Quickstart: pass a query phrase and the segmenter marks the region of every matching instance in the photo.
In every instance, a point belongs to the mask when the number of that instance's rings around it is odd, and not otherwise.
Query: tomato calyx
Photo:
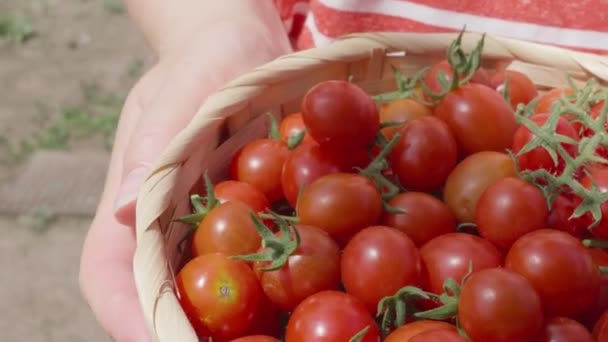
[[[422,83],[422,80],[425,74],[428,70],[428,67],[423,68],[410,77],[406,77],[399,69],[392,65],[391,66],[397,89],[397,90],[376,95],[371,98],[378,102],[383,103],[393,101],[399,99],[414,99],[425,105],[431,105],[424,100],[416,98],[415,94],[415,90],[418,85]]]
[[[204,177],[206,195],[202,196],[198,194],[194,194],[190,196],[191,204],[194,210],[192,214],[180,217],[174,220],[183,223],[198,226],[204,217],[214,208],[221,202],[215,197],[214,185],[206,173]]]
[[[299,233],[296,227],[277,214],[271,213],[275,220],[279,228],[280,236],[275,235],[255,214],[251,213],[250,217],[262,239],[262,251],[258,253],[246,255],[236,256],[231,257],[234,259],[251,262],[270,262],[269,266],[260,268],[259,270],[265,272],[278,270],[286,264],[288,259],[299,247],[301,240]]]
[[[462,48],[462,39],[466,29],[463,28],[455,40],[453,40],[447,50],[447,61],[452,69],[451,81],[449,81],[443,70],[438,70],[437,79],[442,89],[438,92],[434,92],[423,82],[420,84],[425,95],[429,97],[433,101],[432,105],[435,105],[449,93],[463,85],[468,84],[473,78],[476,72],[480,69],[482,60],[482,52],[484,47],[485,37],[485,32],[471,52],[468,55]]]
[[[272,113],[268,112],[267,115],[269,119],[269,128],[268,137],[269,139],[281,141],[282,139],[279,124],[276,118]],[[289,150],[295,149],[304,140],[306,133],[305,129],[295,134],[290,136],[287,141],[287,145]]]
[[[349,341],[350,342],[361,342],[367,334],[370,328],[370,326],[368,325],[352,337]]]
[[[397,291],[394,295],[385,297],[378,303],[377,311],[378,315],[382,315],[381,324],[381,330],[384,335],[388,335],[393,329],[404,325],[411,312],[417,311],[412,302],[412,299],[439,299],[438,295],[426,292],[419,288],[414,286],[406,286]]]
[[[591,103],[597,102],[600,96],[608,101],[608,89],[596,90],[594,82],[590,80],[584,88],[576,91],[575,99],[567,95],[562,97],[552,108],[547,120],[544,124],[538,125],[529,118],[528,108],[520,107],[516,114],[518,122],[529,130],[535,136],[513,157],[518,157],[539,147],[547,151],[556,167],[560,162],[564,164],[563,170],[559,172],[542,168],[535,170],[517,170],[520,177],[533,183],[541,189],[550,208],[557,197],[564,193],[574,195],[580,199],[580,203],[575,209],[570,218],[574,219],[590,213],[594,221],[586,228],[591,229],[600,223],[602,215],[600,206],[608,200],[608,193],[601,192],[592,180],[591,186],[586,187],[578,180],[581,172],[590,177],[588,167],[593,165],[608,164],[608,160],[597,154],[598,148],[608,146],[608,135],[604,125],[608,116],[608,108],[604,107],[597,119],[592,119],[585,108],[589,108]],[[581,123],[584,128],[593,129],[594,134],[590,136],[584,136],[578,141],[571,138],[557,133],[558,120],[568,116]],[[567,151],[563,144],[572,144],[578,148],[575,157]]]

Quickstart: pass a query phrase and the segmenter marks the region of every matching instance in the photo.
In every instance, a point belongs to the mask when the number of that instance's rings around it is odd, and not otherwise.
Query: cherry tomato
[[[285,342],[304,342],[313,341],[336,342],[347,342],[358,333],[369,326],[368,330],[361,342],[377,342],[379,338],[379,330],[372,316],[366,309],[363,303],[351,295],[336,291],[324,291],[313,295],[304,300],[293,312],[288,322],[285,338]]]
[[[593,308],[584,314],[579,320],[590,328],[598,321],[601,316],[608,308],[608,275],[601,275],[600,292]],[[608,252],[597,248],[588,248],[587,250],[597,265],[607,267],[608,265]]]
[[[506,267],[524,276],[534,286],[542,301],[545,312],[551,315],[575,318],[591,309],[598,298],[600,285],[600,276],[598,267],[591,256],[585,249],[580,241],[565,232],[547,229],[543,229],[528,233],[515,242],[507,254],[505,262]]]
[[[543,315],[540,298],[530,283],[522,276],[512,271],[500,268],[494,268],[480,271],[471,275],[464,285],[459,299],[458,316],[462,327],[473,342],[536,342],[536,338],[542,329]]]
[[[281,183],[285,197],[292,206],[295,208],[298,196],[302,188],[308,185],[313,181],[324,175],[341,171],[341,164],[330,154],[319,145],[305,144],[297,147],[286,160],[283,169],[281,177]]]
[[[599,342],[608,341],[608,311],[606,311],[601,317],[595,325],[592,331],[593,336],[595,340],[594,342]]]
[[[284,162],[291,152],[283,141],[272,139],[259,139],[252,141],[246,145],[234,155],[230,169],[232,179],[242,181],[250,184],[262,192],[272,204],[284,198],[281,184],[281,174]]]
[[[381,216],[383,207],[381,195],[372,181],[361,175],[346,173],[333,173],[318,178],[304,189],[296,209],[301,223],[319,227],[327,231],[338,243],[343,243],[363,228],[377,224]]]
[[[457,163],[458,152],[456,142],[449,128],[445,123],[433,116],[426,116],[407,122],[400,131],[401,137],[390,153],[389,160],[392,170],[405,188],[415,191],[430,191],[439,189],[444,183],[447,177]]]
[[[367,307],[370,312],[375,314],[378,304],[382,298],[392,295],[404,286],[411,285],[417,285],[420,279],[421,271],[421,262],[419,252],[410,238],[404,233],[395,228],[383,226],[373,226],[364,229],[355,235],[348,243],[343,251],[341,262],[342,282],[347,292],[360,299]]]
[[[451,278],[460,284],[465,275],[469,273],[469,267],[472,262],[473,272],[477,272],[484,269],[499,267],[502,265],[503,259],[498,249],[489,242],[479,237],[470,234],[462,233],[451,233],[437,237],[426,244],[420,249],[423,267],[423,276],[422,281],[424,289],[430,292],[439,294],[443,293],[443,285],[446,280]]]
[[[256,213],[264,211],[270,206],[265,194],[248,183],[232,180],[226,180],[215,185],[214,189],[215,197],[222,203],[229,201],[239,201],[249,206]]]
[[[270,336],[281,336],[283,329],[281,319],[282,314],[278,307],[271,302],[263,293],[262,297],[253,318],[249,329],[247,330],[246,335],[253,336],[261,335]]]
[[[286,312],[290,312],[303,300],[313,294],[321,291],[338,289],[340,282],[340,248],[324,230],[316,227],[299,224],[295,227],[299,232],[301,241],[297,250],[289,256],[287,262],[282,268],[272,271],[261,271],[261,269],[269,266],[270,262],[256,263],[254,268],[264,291],[270,301]],[[276,236],[281,236],[280,231]]]
[[[261,335],[254,335],[250,336],[247,336],[236,339],[231,341],[232,342],[280,342],[280,340],[276,338],[271,336]]]
[[[196,230],[195,230],[192,242],[192,249],[195,256],[203,254],[214,253],[222,253],[230,256],[253,253],[259,249],[261,243],[261,239],[252,220],[250,219],[251,208],[242,202],[230,201],[218,205],[214,208],[205,216]]]
[[[575,320],[564,317],[553,317],[547,321],[539,339],[536,341],[543,342],[594,342],[592,335],[584,326]]]
[[[451,83],[453,78],[453,69],[447,60],[442,60],[431,67],[423,79],[428,88],[434,93],[437,94],[443,91],[443,87],[439,79],[440,71],[448,82]],[[481,66],[475,73],[470,82],[473,83],[477,83],[486,85],[490,85],[490,78],[486,70]],[[460,79],[464,78],[461,74]]]
[[[499,180],[489,186],[479,198],[476,210],[476,218],[477,230],[481,236],[501,249],[505,251],[520,237],[532,231],[544,228],[548,217],[548,209],[544,196],[540,189],[528,182],[515,177],[507,177]]]
[[[381,130],[386,139],[389,140],[397,133],[404,124],[410,121],[424,116],[428,116],[432,115],[432,110],[428,107],[413,99],[397,99],[386,104],[381,108],[380,115],[381,123],[401,123],[401,125],[387,127]]]
[[[446,322],[429,320],[421,320],[408,323],[400,327],[389,334],[384,341],[387,342],[410,342],[412,338],[418,335],[428,331],[439,330],[450,330],[456,332],[457,330],[455,326],[450,324]]]
[[[308,133],[304,124],[303,117],[302,113],[293,113],[284,117],[281,121],[279,125],[279,133],[283,141],[288,144],[293,137],[298,135],[305,131],[304,136],[300,144],[314,144],[316,143]]]
[[[397,228],[407,234],[417,246],[421,246],[437,236],[456,231],[456,222],[454,216],[447,205],[435,197],[429,194],[421,192],[407,192],[398,194],[387,203],[394,208],[404,211],[406,213],[394,213],[385,211],[381,220],[381,224]]]
[[[527,105],[532,100],[537,97],[538,93],[535,85],[529,77],[523,73],[513,70],[505,70],[497,72],[493,75],[490,81],[491,87],[501,94],[504,94],[505,90],[508,90],[510,101],[512,108],[516,109],[519,104]],[[505,89],[505,83],[507,83],[508,89]]]
[[[464,159],[455,167],[446,180],[444,191],[444,200],[446,204],[453,212],[458,222],[463,223],[467,222],[469,223],[474,222],[476,214],[476,208],[478,200],[482,192],[491,184],[499,179],[515,175],[515,166],[513,161],[507,154],[503,153],[488,151],[474,154]]]
[[[320,144],[339,150],[365,149],[373,143],[379,129],[380,121],[379,113],[376,105],[372,98],[362,89],[356,85],[346,81],[336,80],[328,80],[320,83],[313,87],[305,94],[302,105],[303,120],[311,137]]]
[[[574,90],[570,88],[554,88],[540,96],[538,101],[536,105],[535,112],[538,113],[551,113],[552,108],[554,104],[559,103],[560,98],[567,96],[571,96],[575,94]]]
[[[593,186],[594,182],[599,192],[602,193],[608,192],[608,167],[603,167],[601,168],[595,168],[591,169],[590,173],[581,179],[581,183],[585,188],[589,189]],[[608,239],[608,202],[605,202],[600,205],[601,213],[601,220],[597,225],[590,229],[590,232],[596,237],[604,239]],[[593,221],[592,217],[589,212],[586,217],[588,223],[587,228]],[[577,197],[575,201],[577,207],[580,203],[581,199]]]
[[[517,128],[517,124],[513,110],[501,95],[487,86],[472,83],[460,87],[447,94],[435,108],[434,112],[436,116],[446,122],[456,138],[461,156],[465,156],[482,151],[493,151],[504,152],[513,145],[513,136]]]
[[[181,305],[194,328],[200,336],[209,336],[215,339],[233,339],[241,336],[249,329],[263,294],[253,271],[246,263],[234,260],[222,254],[205,254],[192,259],[181,269],[176,278],[176,284]]]
[[[589,232],[587,228],[590,224],[588,215],[576,218],[571,218],[577,205],[576,197],[564,194],[560,194],[552,203],[550,213],[547,222],[547,228],[550,228],[564,231],[578,238],[584,238]]]
[[[452,330],[444,329],[436,329],[434,330],[427,331],[417,335],[410,339],[410,342],[469,342],[464,338],[459,333]]]
[[[519,166],[521,170],[532,170],[545,169],[554,174],[558,174],[563,170],[565,165],[563,158],[558,156],[558,162],[556,165],[550,155],[545,148],[539,146],[523,154],[519,155],[518,154],[526,144],[536,137],[528,128],[522,125],[517,130],[515,133],[512,149],[517,156]],[[561,117],[558,120],[555,132],[573,139],[575,141],[579,139],[577,133],[570,123],[565,118]],[[539,126],[544,125],[549,118],[549,114],[544,113],[534,115],[529,119]],[[577,152],[577,145],[563,142],[560,144],[573,158]]]

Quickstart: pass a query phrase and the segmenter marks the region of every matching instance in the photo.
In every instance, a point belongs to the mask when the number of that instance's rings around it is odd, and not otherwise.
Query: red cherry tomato
[[[608,310],[608,275],[601,275],[600,292],[593,308],[587,312],[578,320],[583,323],[588,327],[592,328],[606,310]],[[587,250],[595,262],[599,266],[608,267],[608,253],[604,250],[596,248],[588,248]]]
[[[293,312],[287,324],[285,338],[286,342],[307,342],[311,341],[344,342],[348,341],[358,333],[367,327],[369,329],[361,341],[366,342],[377,342],[379,338],[379,330],[372,316],[366,309],[363,303],[351,295],[336,291],[323,291],[309,297],[300,304]]]
[[[372,181],[361,175],[346,173],[334,173],[320,177],[305,188],[297,205],[297,213],[301,224],[317,226],[327,231],[338,243],[343,243],[363,228],[377,224],[382,214],[382,199],[380,193]]]
[[[461,156],[465,156],[482,151],[494,151],[503,152],[512,146],[513,138],[517,125],[513,110],[500,94],[486,86],[472,83],[460,87],[447,94],[435,108],[434,112],[436,116],[446,122],[456,138]]]
[[[575,320],[564,317],[553,317],[546,322],[544,330],[541,334],[541,337],[536,341],[543,342],[594,342],[592,335],[584,326]]]
[[[594,183],[600,193],[604,193],[608,192],[608,167],[602,167],[600,168],[593,168],[581,181],[581,185],[590,190]],[[603,239],[608,239],[608,202],[605,202],[600,205],[601,213],[601,221],[589,230],[594,236]],[[592,215],[588,212],[585,216],[587,227],[593,222]],[[576,197],[575,202],[577,207],[581,202],[580,198]]]
[[[545,228],[548,215],[548,209],[544,196],[540,189],[530,183],[515,177],[509,177],[498,180],[487,188],[479,199],[476,211],[476,218],[477,230],[481,236],[501,249],[505,251],[520,237],[532,231]]]
[[[333,156],[320,146],[311,144],[304,144],[294,149],[284,164],[281,177],[281,183],[285,197],[292,206],[296,206],[297,199],[301,189],[320,177],[327,174],[341,172],[341,164]]]
[[[535,112],[538,113],[551,113],[552,108],[554,104],[559,103],[560,98],[567,96],[571,96],[575,94],[574,90],[570,88],[554,88],[540,96],[538,101],[536,105]]]
[[[537,342],[536,338],[542,329],[543,315],[540,298],[530,283],[522,276],[515,272],[500,268],[482,270],[471,275],[463,286],[459,301],[458,316],[461,326],[473,342],[481,342]]]
[[[176,278],[176,284],[181,305],[199,336],[209,336],[215,339],[233,339],[241,336],[249,329],[258,306],[263,295],[253,270],[244,262],[233,260],[227,256],[219,254],[205,254],[192,259],[181,269]]]
[[[221,203],[229,201],[239,201],[249,206],[256,213],[264,211],[269,207],[269,202],[265,195],[259,190],[248,183],[232,180],[228,180],[217,183],[214,187],[215,198]]]
[[[427,331],[417,335],[410,339],[410,342],[469,342],[464,338],[459,333],[452,330],[444,329],[436,329],[434,330]]]
[[[444,183],[449,174],[456,165],[458,154],[456,142],[449,128],[444,122],[433,116],[425,116],[408,122],[400,131],[401,137],[389,155],[389,162],[394,173],[405,188],[415,191],[430,191],[439,189]]]
[[[595,340],[594,342],[599,342],[608,341],[608,311],[606,311],[600,318],[594,327],[592,333]]]
[[[568,233],[578,238],[584,238],[589,232],[587,228],[590,224],[588,215],[576,218],[572,218],[572,215],[576,209],[577,203],[575,196],[562,194],[553,201],[548,219],[547,220],[547,228],[557,229]]]
[[[254,268],[264,291],[270,301],[286,312],[290,312],[303,300],[313,294],[321,291],[338,289],[340,282],[340,250],[338,246],[324,230],[316,227],[299,224],[296,228],[300,235],[300,244],[297,250],[289,256],[287,262],[282,268],[272,271],[261,271],[261,269],[269,266],[270,262],[256,263]],[[280,231],[277,236],[281,236]]]
[[[418,118],[432,115],[432,110],[428,107],[413,99],[396,99],[382,106],[380,112],[380,117],[381,123],[402,123],[398,126],[392,126],[384,128],[381,131],[387,140],[392,139],[394,135],[398,132],[405,123]]]
[[[412,338],[418,335],[429,331],[438,330],[450,330],[456,332],[457,330],[455,326],[445,322],[440,321],[426,320],[421,320],[408,323],[398,328],[389,334],[384,341],[387,342],[411,342]]]
[[[534,286],[542,301],[545,312],[550,315],[575,318],[591,309],[598,298],[600,285],[600,276],[598,267],[591,256],[585,249],[579,240],[564,232],[555,230],[543,229],[526,234],[514,243],[506,256],[505,267],[522,275]]]
[[[276,338],[271,336],[261,335],[254,335],[250,336],[247,336],[236,339],[231,341],[232,342],[280,342],[280,340]]]
[[[489,242],[476,236],[464,233],[450,233],[438,237],[430,241],[420,249],[420,253],[423,265],[423,276],[422,281],[424,289],[430,292],[439,294],[443,293],[443,285],[446,280],[451,278],[460,284],[467,273],[468,275],[470,263],[473,267],[473,272],[477,272],[484,269],[490,268],[501,267],[503,260],[499,250]]]
[[[381,220],[381,224],[397,228],[407,234],[417,246],[422,246],[427,242],[438,236],[456,231],[456,220],[449,207],[437,198],[429,194],[421,192],[407,192],[399,194],[391,199],[388,203],[391,207],[404,211],[406,213],[396,213],[385,211]]]
[[[538,92],[535,85],[529,77],[523,73],[513,70],[506,70],[497,72],[493,75],[490,81],[491,87],[495,89],[499,93],[503,94],[508,91],[512,108],[516,109],[519,104],[526,105],[538,95]],[[505,82],[509,88],[505,90]]]
[[[194,256],[211,253],[221,253],[232,256],[237,255],[253,253],[259,249],[261,242],[261,238],[250,216],[252,212],[251,208],[242,202],[230,201],[218,205],[210,211],[203,219],[194,233],[192,244],[192,249]]]
[[[269,139],[261,139],[252,141],[246,145],[233,156],[231,167],[231,179],[242,181],[250,184],[262,192],[272,204],[284,198],[281,184],[281,174],[284,162],[288,158],[290,151],[285,143],[281,140]]]
[[[279,125],[279,133],[283,141],[287,144],[296,136],[304,132],[304,136],[301,141],[301,144],[317,144],[310,136],[306,130],[303,119],[303,115],[300,113],[293,113],[284,117],[281,121]]]
[[[309,133],[314,140],[321,144],[337,150],[344,150],[365,149],[373,143],[380,126],[380,118],[376,104],[366,92],[355,84],[346,81],[336,80],[328,80],[320,83],[313,87],[305,94],[302,105],[303,120]]]
[[[563,171],[565,165],[562,157],[558,157],[558,162],[556,165],[550,155],[545,148],[539,146],[523,154],[518,155],[523,148],[527,144],[536,137],[528,128],[522,125],[515,132],[512,148],[513,152],[517,155],[518,162],[520,170],[537,170],[542,168],[554,174],[557,174]],[[561,116],[558,120],[555,133],[566,136],[574,140],[578,140],[578,134],[569,122]],[[549,118],[549,114],[544,113],[534,115],[529,119],[539,126],[544,125]],[[573,158],[577,152],[577,145],[562,142],[561,145]]]
[[[420,280],[421,268],[420,255],[412,240],[404,233],[395,228],[383,226],[374,226],[364,229],[358,233],[351,239],[343,250],[341,262],[342,281],[346,292],[360,299],[367,307],[370,312],[375,314],[378,304],[382,298],[392,295],[404,286],[411,285],[416,286]]]

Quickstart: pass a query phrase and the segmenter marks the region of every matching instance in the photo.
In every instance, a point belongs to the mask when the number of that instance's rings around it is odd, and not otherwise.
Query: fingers
[[[122,183],[115,203],[116,215],[120,222],[132,225],[135,200],[139,189],[152,166],[174,136],[186,126],[208,95],[232,79],[258,65],[271,60],[290,48],[286,38],[277,40],[275,45],[266,33],[261,45],[252,36],[251,41],[242,39],[245,26],[236,26],[232,23],[219,24],[213,31],[201,33],[197,38],[197,44],[190,49],[178,61],[170,61],[171,66],[156,97],[146,106],[136,128],[131,137],[125,156]]]

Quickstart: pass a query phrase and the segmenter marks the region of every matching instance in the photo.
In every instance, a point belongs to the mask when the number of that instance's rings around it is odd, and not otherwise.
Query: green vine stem
[[[238,256],[233,256],[234,259],[252,262],[270,262],[269,266],[260,268],[260,271],[266,272],[273,271],[280,269],[287,263],[288,259],[299,247],[301,240],[300,235],[296,227],[284,219],[280,215],[272,214],[279,228],[279,234],[275,235],[253,212],[250,216],[258,232],[262,239],[262,251],[258,253]]]

